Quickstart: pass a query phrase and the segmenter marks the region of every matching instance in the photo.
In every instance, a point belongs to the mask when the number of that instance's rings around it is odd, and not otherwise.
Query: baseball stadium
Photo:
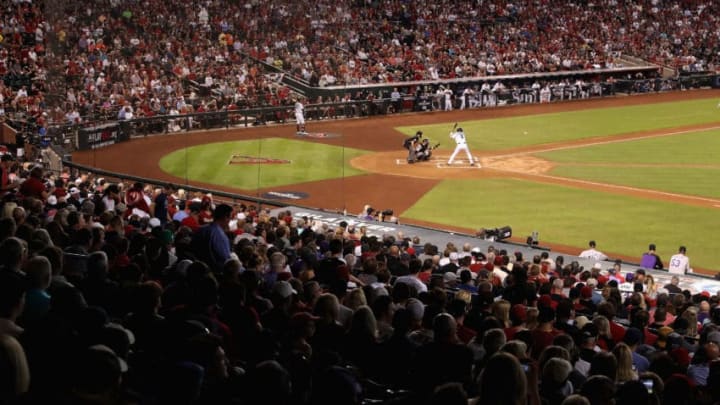
[[[2,121],[0,178],[0,370],[4,370],[3,403],[372,404],[593,404],[617,402],[711,404],[720,402],[720,306],[720,258],[714,253],[720,237],[720,5],[688,1],[508,2],[251,1],[203,2],[101,0],[91,5],[72,0],[54,2],[7,1],[0,39]]]

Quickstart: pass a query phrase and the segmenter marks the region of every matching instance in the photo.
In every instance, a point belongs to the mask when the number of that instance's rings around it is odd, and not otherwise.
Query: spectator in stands
[[[695,385],[700,386],[706,386],[708,383],[708,378],[710,371],[710,365],[720,357],[720,352],[717,341],[720,340],[719,332],[710,332],[714,333],[713,340],[708,339],[707,343],[700,346],[694,354],[687,371],[688,377],[690,377]]]
[[[49,261],[46,257],[40,256],[36,256],[29,259],[24,266],[27,277],[28,287],[25,297],[25,304],[21,318],[24,325],[29,325],[38,321],[48,313],[50,305],[50,296],[47,292],[51,282],[51,266]]]
[[[28,178],[20,185],[19,192],[21,194],[26,198],[30,197],[43,200],[46,200],[49,194],[47,192],[43,177],[43,170],[41,166],[36,166],[31,170]]]
[[[409,274],[407,275],[401,276],[396,279],[395,283],[405,283],[409,285],[414,289],[416,293],[422,293],[428,291],[427,285],[419,279],[419,274],[422,269],[422,263],[419,259],[413,258],[409,260],[408,266]]]
[[[226,233],[228,228],[233,208],[226,204],[219,204],[213,213],[213,222],[200,228],[193,236],[193,245],[198,257],[210,265],[213,271],[221,272],[223,264],[230,258],[231,249],[230,242]]]
[[[555,320],[555,312],[550,306],[539,306],[538,325],[536,328],[531,330],[532,342],[532,356],[535,360],[539,357],[541,352],[552,343],[554,337],[561,333],[553,327]]]
[[[410,367],[413,384],[416,391],[420,396],[425,392],[430,393],[438,386],[447,382],[459,382],[468,387],[471,380],[472,361],[473,357],[472,351],[466,346],[460,343],[457,336],[457,324],[452,316],[444,312],[435,316],[432,323],[433,329],[433,341],[418,348],[415,359]]]
[[[479,379],[478,390],[479,396],[470,403],[477,404],[505,404],[520,405],[540,400],[537,390],[537,373],[534,369],[526,374],[518,360],[512,355],[505,353],[497,353],[489,359]]]
[[[663,288],[667,290],[670,294],[678,294],[682,293],[682,289],[679,286],[679,284],[680,280],[678,276],[673,275],[669,284],[664,285]]]
[[[572,365],[566,359],[556,358],[551,358],[543,365],[540,390],[540,395],[544,402],[548,404],[554,404],[559,405],[563,399],[572,393],[574,389],[572,384],[568,379],[572,370]]]
[[[616,377],[617,383],[624,383],[630,381],[637,380],[638,376],[636,369],[633,363],[632,349],[622,342],[616,345],[613,349],[612,352],[617,361]]]

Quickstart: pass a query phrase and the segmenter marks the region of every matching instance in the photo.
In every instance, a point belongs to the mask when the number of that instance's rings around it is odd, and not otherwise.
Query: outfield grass
[[[720,174],[720,166],[713,168],[688,168],[634,167],[619,165],[614,167],[603,166],[557,166],[549,173],[557,176],[646,189],[655,190],[677,194],[692,195],[711,198],[720,198],[720,190],[718,186]]]
[[[353,157],[368,153],[363,150],[333,146],[320,143],[274,138],[266,139],[213,143],[196,146],[178,150],[163,157],[159,163],[162,170],[175,176],[192,181],[197,181],[248,190],[358,175],[364,173],[350,166],[349,162]],[[227,164],[233,154],[248,156],[291,160],[290,164]]]
[[[704,99],[623,107],[584,110],[567,112],[462,122],[460,124],[466,133],[471,149],[492,151],[524,146],[545,144],[585,138],[692,125],[720,122],[720,117],[715,99]],[[451,123],[444,123],[417,127],[400,127],[396,129],[409,136],[419,129],[432,141],[447,141]]]
[[[716,253],[716,244],[720,237],[720,217],[717,210],[633,197],[511,179],[483,179],[479,180],[446,180],[437,186],[401,216],[441,224],[461,226],[470,228],[512,226],[514,235],[521,237],[529,236],[532,231],[539,231],[541,244],[546,241],[573,246],[585,246],[588,240],[597,239],[599,250],[640,257],[649,243],[656,243],[661,257],[667,261],[681,243],[686,245],[692,266],[720,269],[720,257]]]
[[[630,163],[653,164],[720,164],[720,129],[688,132],[679,131],[673,136],[663,136],[645,139],[632,140],[539,153],[535,155],[551,161],[562,163]],[[668,129],[668,133],[677,132]]]
[[[553,169],[550,174],[565,177],[684,194],[715,198],[720,197],[720,190],[717,186],[720,173],[720,156],[717,152],[720,148],[720,129],[699,132],[681,133],[677,135],[576,148],[535,154],[540,157],[561,164]],[[642,167],[645,163],[648,167]]]

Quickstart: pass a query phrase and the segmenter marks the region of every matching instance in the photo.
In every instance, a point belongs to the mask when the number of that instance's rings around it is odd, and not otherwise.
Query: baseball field
[[[75,153],[73,160],[109,170],[162,180],[260,196],[269,191],[304,194],[304,198],[286,203],[356,213],[367,203],[378,209],[391,209],[405,222],[470,233],[481,227],[512,226],[515,241],[522,241],[534,231],[539,232],[540,244],[559,252],[578,254],[592,238],[607,255],[637,262],[649,243],[655,243],[662,258],[666,260],[682,245],[686,245],[693,268],[706,272],[720,271],[720,257],[714,253],[720,237],[720,112],[717,91],[692,91],[594,100],[461,111],[408,114],[339,121],[308,121],[309,137],[296,137],[294,125],[259,127],[152,136],[98,150]],[[441,143],[430,162],[407,165],[401,140],[421,129],[433,144]],[[447,135],[456,121],[464,129],[473,155],[480,159],[481,167],[470,167],[465,160],[448,167],[445,163],[454,146]]]

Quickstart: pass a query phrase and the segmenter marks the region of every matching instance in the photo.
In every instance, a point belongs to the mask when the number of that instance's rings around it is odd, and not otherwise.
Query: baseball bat
[[[453,128],[452,127],[452,132],[454,132],[458,125],[457,121],[456,123],[455,121]]]

